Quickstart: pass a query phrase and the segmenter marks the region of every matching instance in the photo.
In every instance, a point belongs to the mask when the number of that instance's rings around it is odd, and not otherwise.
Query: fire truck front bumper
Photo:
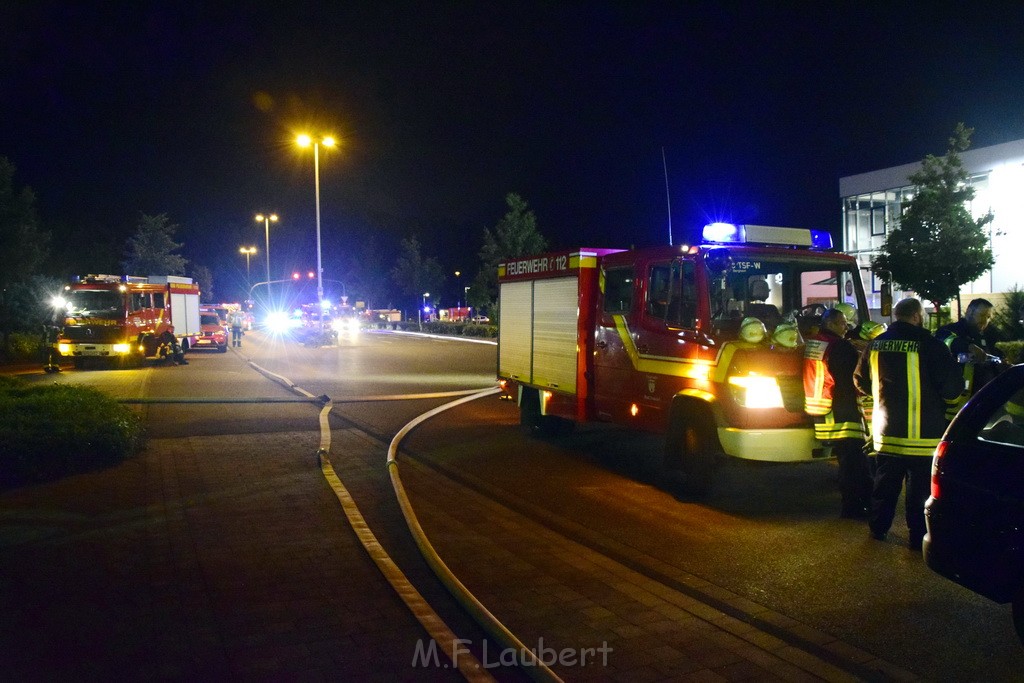
[[[717,431],[720,443],[726,454],[740,459],[771,462],[801,462],[825,459],[831,456],[829,449],[823,449],[814,436],[813,430],[808,428],[766,429],[742,429],[726,427],[719,427]]]
[[[66,342],[62,341],[57,343],[57,352],[63,357],[118,357],[130,355],[134,350],[133,345],[125,342],[117,343],[98,343]]]

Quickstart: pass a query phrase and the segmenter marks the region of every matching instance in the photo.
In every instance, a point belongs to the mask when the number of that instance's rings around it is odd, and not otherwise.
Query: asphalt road
[[[1024,673],[1024,653],[1012,629],[1009,606],[995,604],[930,572],[919,555],[906,549],[902,517],[898,517],[887,543],[870,540],[864,523],[840,519],[835,467],[824,463],[779,466],[732,463],[721,470],[712,494],[703,500],[687,498],[657,473],[659,439],[603,425],[583,425],[573,435],[543,442],[521,434],[514,406],[492,398],[467,404],[416,429],[404,446],[409,455],[431,471],[444,473],[548,527],[641,568],[677,569],[894,663],[927,680],[1020,680]],[[337,413],[369,433],[387,440],[407,421],[442,400],[387,401],[397,395],[494,386],[495,346],[390,334],[367,334],[358,342],[314,350],[255,334],[247,335],[242,355],[313,393],[331,396]],[[56,380],[94,384],[123,397],[188,395],[191,387],[171,367],[137,371],[90,371],[62,373]],[[268,396],[282,391],[250,369],[219,371],[217,354],[193,355],[194,363],[209,367],[207,392],[231,396]],[[216,407],[182,406],[189,430],[217,429]],[[167,416],[159,429],[170,435],[185,428],[186,421],[164,411]],[[255,414],[239,430],[260,430],[266,421]],[[162,372],[159,383],[147,378]]]

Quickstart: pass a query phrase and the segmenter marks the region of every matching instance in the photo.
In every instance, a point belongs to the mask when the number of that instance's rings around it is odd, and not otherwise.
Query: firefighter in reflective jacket
[[[886,324],[866,320],[859,328],[858,338],[854,339],[848,335],[859,355],[865,350],[869,342],[887,330]],[[873,455],[873,451],[870,438],[871,432],[873,405],[873,398],[869,395],[862,394],[858,392],[857,401],[860,412],[864,421],[866,432],[868,438],[867,447]],[[874,473],[874,461],[872,457],[869,461],[869,472]]]
[[[853,379],[858,391],[873,396],[872,441],[878,456],[869,516],[869,528],[873,538],[884,540],[892,524],[898,499],[905,479],[907,483],[905,502],[910,548],[919,551],[925,530],[924,504],[929,494],[932,457],[945,429],[945,400],[959,395],[963,383],[958,366],[945,345],[922,328],[923,308],[919,300],[911,298],[900,301],[894,308],[895,320],[885,333],[872,340],[858,362]]]
[[[986,299],[978,298],[972,300],[967,307],[963,318],[957,322],[939,328],[935,334],[936,338],[943,341],[953,356],[961,364],[964,381],[964,390],[955,398],[946,402],[946,420],[952,420],[969,398],[1003,370],[1002,352],[995,347],[995,339],[989,324],[993,314],[993,304]]]
[[[853,381],[853,374],[857,364],[858,353],[853,344],[844,337],[847,331],[847,318],[839,307],[826,310],[822,317],[822,329],[806,340],[804,356],[804,377],[805,411],[814,418],[815,437],[836,454],[839,466],[839,483],[842,501],[840,516],[847,518],[864,518],[867,514],[872,485],[864,452],[865,434]]]

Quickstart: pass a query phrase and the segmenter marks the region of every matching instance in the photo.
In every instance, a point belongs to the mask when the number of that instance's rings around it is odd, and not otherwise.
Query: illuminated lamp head
[[[785,323],[777,326],[772,336],[772,342],[776,345],[788,348],[795,348],[799,342],[799,333],[798,328],[795,324]]]
[[[835,309],[843,313],[846,319],[848,326],[853,327],[857,325],[857,309],[852,305],[842,301],[834,306]]]
[[[740,338],[744,341],[751,343],[759,343],[764,340],[767,335],[767,331],[765,325],[760,319],[753,317],[748,317],[743,319],[740,328]]]
[[[739,241],[741,234],[741,227],[730,223],[720,222],[714,222],[704,226],[702,233],[703,239],[708,242],[715,242],[719,243],[726,242],[734,242]]]
[[[861,327],[860,334],[860,338],[864,340],[872,340],[887,330],[887,326],[885,324],[872,321],[865,321]]]

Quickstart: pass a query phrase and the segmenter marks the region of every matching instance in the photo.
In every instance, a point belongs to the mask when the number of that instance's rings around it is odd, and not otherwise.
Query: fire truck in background
[[[776,227],[717,223],[705,227],[702,245],[635,250],[583,249],[514,259],[499,264],[499,307],[498,374],[508,398],[518,401],[522,425],[536,433],[553,434],[578,422],[605,421],[665,434],[665,469],[680,471],[693,492],[705,493],[712,483],[714,468],[727,456],[754,461],[793,462],[827,459],[831,454],[815,440],[812,425],[804,412],[802,337],[816,331],[826,306],[849,302],[864,316],[868,311],[856,259],[832,251],[828,232]]]
[[[199,289],[191,278],[175,276],[86,275],[74,277],[63,291],[63,318],[56,342],[56,350],[59,357],[71,359],[76,367],[81,367],[86,359],[93,358],[128,364],[137,363],[146,358],[162,358],[170,351],[163,336],[170,328],[184,352],[191,348],[200,332]]]

